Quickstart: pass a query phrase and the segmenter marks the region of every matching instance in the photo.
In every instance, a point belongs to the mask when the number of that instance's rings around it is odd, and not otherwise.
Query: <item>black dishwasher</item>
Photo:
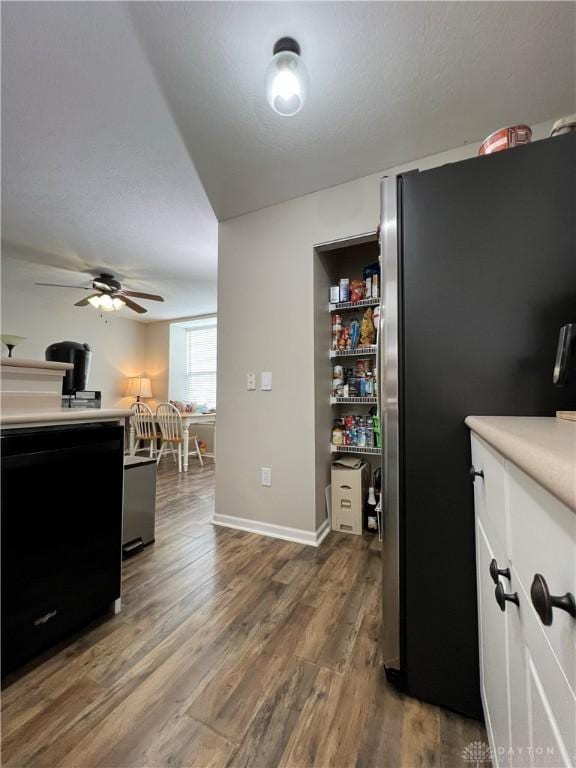
[[[2,565],[2,674],[6,673],[104,610],[120,596],[123,475],[123,426],[104,422],[78,425],[4,430],[1,437]]]

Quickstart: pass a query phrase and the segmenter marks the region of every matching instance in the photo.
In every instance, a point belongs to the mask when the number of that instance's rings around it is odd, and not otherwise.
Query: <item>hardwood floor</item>
[[[5,766],[44,768],[113,768],[194,767],[324,768],[328,766],[356,766],[366,768],[465,767],[461,752],[470,742],[486,739],[482,725],[395,693],[384,681],[379,660],[379,552],[376,540],[332,533],[318,549],[209,525],[213,504],[213,466],[193,467],[187,475],[176,473],[171,459],[165,459],[159,473],[156,543],[124,564],[123,612],[102,619],[6,680],[2,698],[2,761]]]

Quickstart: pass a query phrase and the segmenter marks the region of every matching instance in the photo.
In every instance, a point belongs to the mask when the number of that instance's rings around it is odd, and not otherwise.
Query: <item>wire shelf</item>
[[[359,347],[355,349],[345,350],[330,350],[329,355],[331,359],[335,358],[346,357],[361,356],[372,355],[376,355],[377,349],[377,345],[370,345],[372,346]]]
[[[382,448],[372,447],[363,447],[348,445],[337,445],[331,444],[331,453],[351,453],[358,454],[377,455],[381,455]]]
[[[329,312],[335,312],[359,309],[365,309],[369,307],[374,307],[380,304],[380,298],[371,298],[369,299],[364,299],[354,302],[349,301],[347,302],[329,303]]]
[[[346,397],[335,396],[331,396],[330,401],[331,405],[342,404],[371,404],[369,405],[377,404],[377,396],[366,396],[362,397],[358,396]]]

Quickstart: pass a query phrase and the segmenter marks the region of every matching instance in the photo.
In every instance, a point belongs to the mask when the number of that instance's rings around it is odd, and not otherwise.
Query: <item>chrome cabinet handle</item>
[[[557,608],[565,611],[574,618],[576,618],[576,601],[572,593],[568,592],[561,596],[556,596],[550,595],[549,589],[546,581],[542,575],[537,573],[534,577],[531,587],[531,601],[538,615],[545,626],[550,626],[553,622],[553,608]]]
[[[509,568],[500,569],[496,560],[493,558],[490,563],[489,568],[489,572],[492,579],[497,586],[499,580],[499,576],[504,577],[509,580],[511,579],[510,570]]]
[[[500,581],[495,588],[495,598],[501,610],[505,612],[506,606],[506,602],[510,602],[516,604],[514,605],[519,606],[519,600],[517,592],[511,593],[506,593]]]

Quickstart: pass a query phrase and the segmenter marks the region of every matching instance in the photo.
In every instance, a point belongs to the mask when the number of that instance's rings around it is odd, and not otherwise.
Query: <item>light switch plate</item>
[[[261,467],[261,485],[266,486],[271,486],[272,483],[271,468]]]
[[[266,391],[272,390],[272,372],[261,372],[261,390]]]
[[[247,390],[256,390],[256,374],[254,373],[247,373]]]

